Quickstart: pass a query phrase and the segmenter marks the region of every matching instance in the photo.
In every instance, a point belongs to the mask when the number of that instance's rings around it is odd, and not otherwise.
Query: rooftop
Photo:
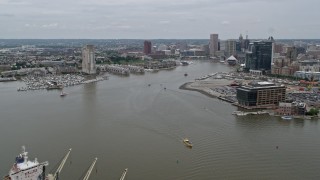
[[[248,85],[239,87],[239,89],[241,89],[245,91],[250,91],[252,89],[258,90],[259,89],[273,88],[286,87],[282,85],[280,85],[280,86],[273,83],[264,81],[260,82],[252,81],[254,82],[249,83]]]

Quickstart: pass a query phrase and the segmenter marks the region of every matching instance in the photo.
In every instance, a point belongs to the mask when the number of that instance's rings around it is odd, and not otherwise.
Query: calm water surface
[[[13,163],[15,157],[20,151],[22,145],[26,145],[31,160],[36,157],[41,161],[49,161],[48,171],[55,166],[69,148],[73,148],[72,154],[61,175],[61,179],[71,180],[80,178],[87,169],[95,157],[99,157],[96,168],[91,177],[98,180],[107,179],[119,179],[124,169],[129,168],[127,178],[133,180],[151,179],[156,180],[169,180],[246,179],[320,179],[320,139],[320,126],[317,120],[307,121],[300,120],[284,121],[278,118],[267,116],[236,117],[230,114],[238,108],[216,99],[206,97],[200,93],[180,90],[179,86],[196,78],[213,72],[230,71],[229,67],[221,64],[205,62],[197,62],[193,65],[178,67],[174,70],[162,71],[127,77],[110,76],[109,80],[96,83],[65,88],[68,96],[61,98],[58,91],[39,91],[17,92],[17,88],[22,86],[21,82],[0,83],[0,175],[5,175]],[[187,137],[195,144],[193,149],[186,148],[181,142],[182,137]],[[188,77],[183,76],[187,71]]]

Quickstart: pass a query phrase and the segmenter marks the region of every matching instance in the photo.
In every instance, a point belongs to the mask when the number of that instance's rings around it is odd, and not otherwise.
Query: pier
[[[239,116],[254,115],[270,115],[270,113],[266,111],[262,111],[250,112],[239,111],[235,111],[231,114]]]

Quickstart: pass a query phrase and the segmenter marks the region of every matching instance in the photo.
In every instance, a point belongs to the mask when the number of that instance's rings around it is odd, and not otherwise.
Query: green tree
[[[309,110],[310,111],[305,114],[308,115],[313,116],[318,115],[319,111],[319,109],[313,108],[312,108]]]

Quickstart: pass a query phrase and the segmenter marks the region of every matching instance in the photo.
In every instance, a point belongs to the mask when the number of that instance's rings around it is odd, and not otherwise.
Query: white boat
[[[62,96],[62,97],[67,95],[68,93],[61,91],[60,96]]]
[[[292,118],[292,116],[282,116],[281,118],[285,120],[291,120]]]
[[[248,113],[240,111],[235,111],[231,114],[239,116],[243,116],[248,115]]]
[[[184,137],[183,142],[187,147],[192,148],[193,146],[191,142],[186,138],[185,139]]]
[[[29,161],[28,158],[28,152],[25,151],[25,147],[23,145],[22,149],[22,153],[17,156],[15,160],[15,162],[9,172],[9,175],[5,176],[3,180],[44,180],[45,178],[45,167],[49,164],[46,160],[46,162],[39,163],[35,157],[35,161]]]

